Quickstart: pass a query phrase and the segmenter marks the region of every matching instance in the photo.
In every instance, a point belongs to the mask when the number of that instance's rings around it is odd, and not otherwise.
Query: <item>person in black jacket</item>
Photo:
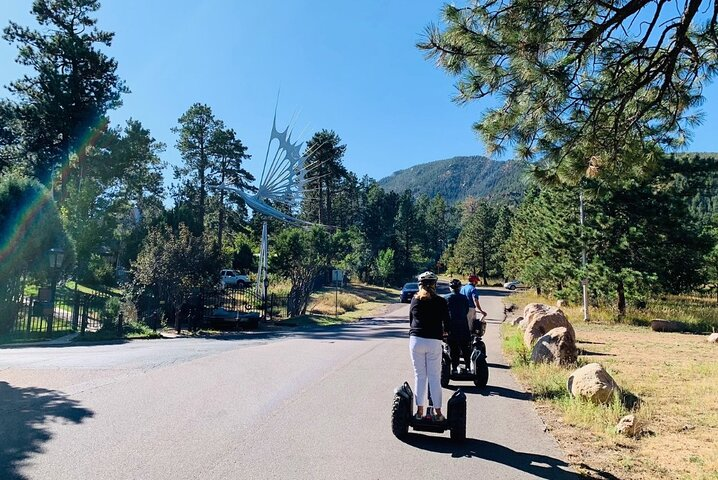
[[[462,352],[467,371],[470,367],[471,343],[471,334],[467,320],[467,316],[472,306],[466,296],[460,293],[462,285],[460,280],[454,279],[449,283],[452,293],[446,298],[449,311],[449,318],[447,342],[449,346],[452,370],[456,373],[459,365],[460,355]]]
[[[434,421],[442,421],[446,419],[441,412],[442,399],[441,374],[442,341],[449,319],[449,313],[446,300],[436,293],[437,276],[431,272],[425,272],[418,276],[419,284],[419,291],[412,299],[409,312],[410,326],[410,352],[415,374],[415,398],[417,406],[416,418],[424,417],[424,403],[427,398],[427,382],[430,389],[435,412]]]

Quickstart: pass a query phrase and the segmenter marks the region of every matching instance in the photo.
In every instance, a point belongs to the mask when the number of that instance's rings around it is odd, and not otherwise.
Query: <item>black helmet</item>
[[[417,278],[420,284],[427,284],[436,283],[438,279],[438,278],[433,272],[427,271],[425,272],[420,274]]]
[[[457,290],[461,288],[462,284],[460,280],[456,279],[452,279],[449,284],[450,288]]]

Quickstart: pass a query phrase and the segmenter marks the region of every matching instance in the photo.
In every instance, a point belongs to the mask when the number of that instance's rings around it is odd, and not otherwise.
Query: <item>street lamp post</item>
[[[50,310],[48,318],[48,334],[51,334],[53,330],[53,326],[55,305],[55,298],[58,275],[64,259],[64,250],[60,248],[52,248],[49,252],[49,260],[51,272],[51,283]]]

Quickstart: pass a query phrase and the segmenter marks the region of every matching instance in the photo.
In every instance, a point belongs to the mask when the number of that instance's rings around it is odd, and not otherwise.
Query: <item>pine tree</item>
[[[698,118],[693,111],[701,102],[702,87],[714,77],[715,50],[718,45],[717,14],[710,15],[707,22],[699,12],[715,10],[711,0],[686,0],[669,3],[662,1],[597,2],[592,0],[554,0],[535,2],[520,0],[493,1],[473,0],[465,7],[446,5],[443,10],[444,29],[430,25],[423,41],[418,44],[438,65],[459,78],[457,102],[464,103],[490,96],[500,99],[502,104],[490,109],[474,126],[492,152],[512,145],[521,158],[542,157],[546,174],[570,182],[584,176],[587,169],[596,169],[601,176],[620,178],[650,169],[660,157],[660,147],[672,148],[684,143]]]
[[[18,45],[17,63],[31,68],[32,72],[11,83],[8,88],[17,100],[3,105],[2,114],[6,130],[2,136],[13,143],[19,143],[19,154],[13,161],[24,162],[35,177],[47,185],[55,165],[67,164],[69,156],[83,147],[82,142],[108,111],[121,106],[121,95],[129,91],[117,75],[117,62],[104,53],[103,49],[111,46],[114,34],[100,30],[96,26],[97,21],[91,16],[101,7],[98,0],[34,0],[32,11],[42,29],[34,30],[11,22],[4,30],[3,39]],[[72,176],[78,183],[81,176],[78,163],[63,169],[62,192]]]
[[[337,192],[341,181],[347,176],[348,172],[341,162],[346,149],[346,145],[341,145],[341,139],[334,131],[322,130],[313,135],[306,145],[305,155],[308,159],[307,188],[302,207],[303,215],[309,221],[327,225],[334,225],[333,199]]]
[[[188,205],[197,212],[197,221],[193,222],[195,230],[190,230],[196,235],[202,235],[205,230],[205,222],[206,202],[212,169],[213,153],[213,140],[218,131],[223,128],[223,124],[215,118],[210,107],[206,105],[195,103],[178,119],[179,126],[171,130],[179,135],[176,146],[186,164],[174,167],[175,177],[183,182],[181,187],[187,197]]]

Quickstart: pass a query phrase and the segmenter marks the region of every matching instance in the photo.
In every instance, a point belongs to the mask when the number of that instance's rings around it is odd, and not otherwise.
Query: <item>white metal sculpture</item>
[[[299,201],[307,183],[307,173],[317,166],[308,164],[308,160],[313,152],[300,153],[304,142],[296,142],[291,139],[292,132],[289,126],[281,133],[276,126],[276,110],[271,133],[259,186],[255,194],[250,194],[238,188],[227,185],[220,185],[215,187],[238,194],[254,212],[267,215],[296,226],[308,226],[313,224],[294,217],[281,211],[266,202],[278,202],[291,207],[296,206]],[[256,286],[257,291],[265,295],[266,291],[262,288],[267,283],[268,253],[268,240],[267,223],[265,220],[263,227]]]

